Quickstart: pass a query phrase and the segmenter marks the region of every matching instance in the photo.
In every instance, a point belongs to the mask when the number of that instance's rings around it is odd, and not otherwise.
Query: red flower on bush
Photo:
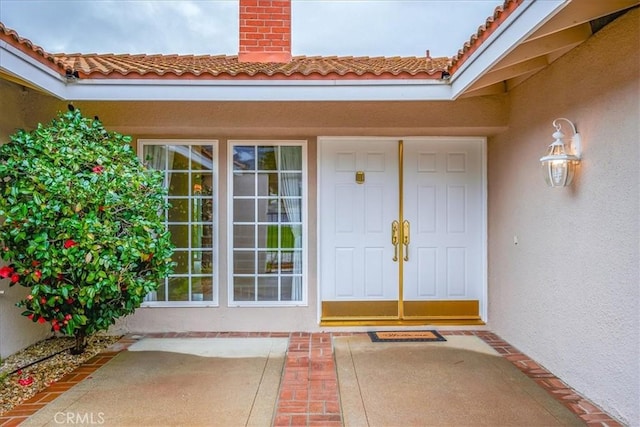
[[[8,266],[4,266],[0,268],[0,278],[7,278],[11,276],[13,274],[14,270],[12,267]]]
[[[74,241],[75,240],[69,239],[65,241],[64,246],[65,249],[69,249],[70,248],[77,245],[78,244]]]
[[[99,165],[92,167],[92,171],[95,173],[102,173],[104,171],[104,167],[100,165]]]
[[[14,273],[11,277],[11,282],[15,284],[16,283],[20,280],[20,276],[18,274]]]
[[[29,376],[30,377],[18,379],[18,383],[22,386],[28,386],[32,384],[34,380],[33,379],[33,378]]]
[[[42,317],[39,317],[38,322],[39,323],[44,324],[46,321],[46,319]]]

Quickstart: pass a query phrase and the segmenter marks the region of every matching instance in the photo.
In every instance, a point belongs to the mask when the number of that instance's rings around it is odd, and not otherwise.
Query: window
[[[306,161],[306,150],[302,142],[259,141],[233,141],[228,145],[232,162],[230,169],[230,213],[231,223],[229,239],[231,246],[229,253],[230,263],[229,305],[300,305],[306,303],[305,271],[306,267],[306,237],[305,232],[306,210],[306,174],[304,168]]]
[[[147,296],[145,300],[149,305],[217,305],[217,262],[216,258],[217,232],[217,164],[216,159],[217,141],[210,141],[140,140],[138,150],[144,163],[150,168],[164,171],[165,185],[168,189],[168,201],[171,207],[163,214],[175,248],[173,259],[175,263],[174,272],[159,287],[157,291]]]

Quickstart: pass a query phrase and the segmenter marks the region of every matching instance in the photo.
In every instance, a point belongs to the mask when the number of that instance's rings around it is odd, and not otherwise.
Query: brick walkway
[[[251,333],[194,332],[183,333],[145,334],[149,337],[289,337],[289,346],[281,382],[274,422],[274,426],[342,426],[342,419],[336,369],[333,355],[332,336],[355,335],[348,333]],[[441,331],[441,335],[475,335],[482,339],[584,421],[586,425],[596,427],[622,427],[622,425],[588,400],[578,394],[550,372],[490,331]],[[86,378],[136,341],[128,336],[84,364],[21,405],[0,415],[0,427],[16,426],[63,393]]]

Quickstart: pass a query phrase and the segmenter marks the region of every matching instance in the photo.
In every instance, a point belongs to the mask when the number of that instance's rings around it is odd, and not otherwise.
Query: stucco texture
[[[0,357],[4,358],[47,336],[50,328],[38,324],[34,324],[20,314],[22,310],[14,305],[26,295],[27,290],[20,286],[9,287],[9,280],[0,280],[0,290],[5,292],[0,294]],[[23,90],[17,86],[0,80],[0,131],[0,144],[7,142],[10,136],[19,128],[24,126],[24,119],[28,116],[25,102],[30,95],[29,91]]]
[[[511,91],[509,130],[490,139],[488,152],[489,208],[489,324],[490,328],[614,416],[631,425],[640,425],[639,254],[640,219],[639,198],[639,90],[640,10],[635,9],[610,24],[581,45]],[[571,188],[550,188],[545,185],[538,161],[553,138],[552,120],[563,116],[574,122],[583,139],[583,160]]]

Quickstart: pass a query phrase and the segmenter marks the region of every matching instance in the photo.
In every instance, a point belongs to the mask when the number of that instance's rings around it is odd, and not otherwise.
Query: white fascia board
[[[214,81],[178,80],[80,79],[65,87],[65,98],[70,100],[137,101],[398,101],[447,100],[451,99],[451,87],[444,81],[427,79],[413,80],[220,80]]]
[[[58,98],[63,98],[63,94],[65,87],[65,82],[62,76],[43,64],[27,55],[4,41],[0,41],[0,70],[17,77],[46,92]]]
[[[507,18],[479,47],[462,65],[451,77],[452,93],[452,99],[455,99],[519,44],[550,18],[567,5],[572,0],[526,0],[515,9]]]

